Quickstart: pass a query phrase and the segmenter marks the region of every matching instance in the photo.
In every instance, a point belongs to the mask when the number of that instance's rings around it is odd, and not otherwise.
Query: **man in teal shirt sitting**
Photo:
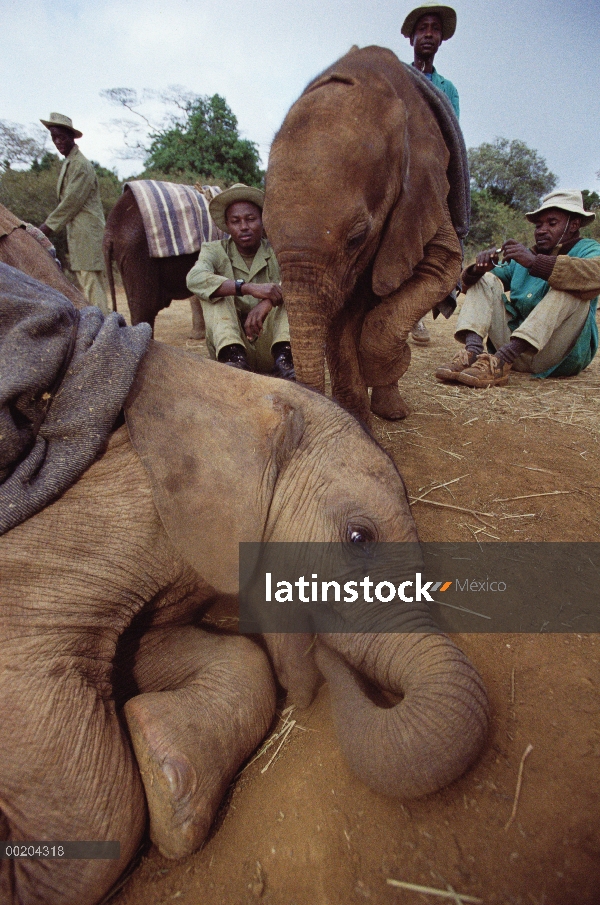
[[[596,309],[600,285],[600,242],[581,237],[580,228],[592,222],[596,214],[584,210],[581,191],[563,189],[547,194],[538,210],[526,214],[526,218],[535,225],[535,245],[531,250],[511,239],[503,243],[502,250],[488,249],[477,256],[476,263],[464,270],[461,279],[465,300],[458,317],[455,339],[465,344],[452,361],[438,368],[435,375],[439,380],[458,383],[477,388],[507,385],[511,369],[532,373],[535,377],[568,376],[577,374],[590,364],[598,348]],[[483,343],[486,337],[489,352],[485,353]],[[499,264],[500,251],[505,259]],[[503,292],[510,291],[510,301]]]
[[[407,15],[400,32],[409,39],[414,51],[414,59],[412,65],[449,99],[457,119],[459,116],[459,94],[453,83],[439,74],[433,65],[433,60],[442,42],[451,38],[455,33],[457,18],[455,10],[450,7],[431,2],[426,2],[413,10]],[[414,342],[423,345],[428,345],[431,339],[422,317],[411,330],[411,336]],[[454,293],[450,299],[453,309],[456,305]]]

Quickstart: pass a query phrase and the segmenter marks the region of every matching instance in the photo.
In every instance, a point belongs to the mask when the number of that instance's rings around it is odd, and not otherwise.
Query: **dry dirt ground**
[[[343,905],[368,902],[379,905],[455,902],[509,905],[589,905],[600,902],[600,635],[456,635],[455,639],[483,674],[492,705],[492,727],[487,746],[475,767],[446,790],[416,802],[403,803],[374,794],[352,775],[342,759],[331,723],[326,686],[308,711],[283,712],[267,750],[247,767],[232,787],[205,848],[183,861],[170,863],[150,847],[114,901],[114,905],[173,903],[200,905]],[[436,383],[432,371],[453,352],[452,323],[427,320],[433,340],[428,348],[416,348],[402,389],[414,412],[404,423],[375,422],[375,434],[404,474],[413,510],[422,541],[598,541],[600,521],[600,359],[576,379],[540,381],[514,374],[507,388],[478,391]],[[156,339],[206,355],[204,344],[187,340],[191,323],[188,303],[176,302],[157,319]],[[416,884],[446,893],[446,899],[393,885],[390,881]]]

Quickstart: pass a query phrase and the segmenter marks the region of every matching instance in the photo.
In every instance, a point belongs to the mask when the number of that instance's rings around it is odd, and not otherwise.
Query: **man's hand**
[[[49,237],[53,231],[44,223],[38,227],[41,232],[46,236]]]
[[[272,302],[267,298],[259,302],[249,313],[246,317],[244,324],[244,331],[249,341],[252,342],[257,339],[262,329],[264,321],[267,316],[273,307]],[[262,284],[266,286],[271,284]]]
[[[275,306],[282,304],[283,298],[281,287],[279,284],[273,283],[255,284],[257,283],[244,283],[242,291],[242,295],[250,295],[257,299],[268,300]]]
[[[476,262],[474,266],[475,271],[480,275],[490,271],[494,267],[499,265],[498,252],[495,246],[479,253],[476,258]]]
[[[529,269],[535,262],[536,256],[532,251],[523,245],[511,239],[507,239],[502,246],[502,253],[506,261],[514,260],[525,268]]]

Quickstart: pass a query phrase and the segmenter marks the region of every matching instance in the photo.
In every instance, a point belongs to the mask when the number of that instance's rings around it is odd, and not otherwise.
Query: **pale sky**
[[[254,0],[253,4],[232,0],[26,0],[0,0],[0,118],[28,126],[56,111],[69,115],[85,136],[78,142],[84,154],[127,177],[140,171],[141,163],[120,161],[115,154],[121,137],[106,126],[120,112],[99,96],[102,89],[117,87],[165,89],[174,83],[200,95],[222,94],[237,117],[242,136],[257,142],[265,166],[270,144],[288,109],[310,80],[355,44],[388,46],[408,63],[412,60],[412,48],[399,32],[403,19],[415,4],[398,0],[295,0]],[[501,137],[521,139],[541,154],[563,187],[600,191],[600,37],[600,0],[501,0],[457,0],[458,27],[454,38],[443,44],[435,60],[437,70],[455,83],[460,95],[461,123],[468,148]]]

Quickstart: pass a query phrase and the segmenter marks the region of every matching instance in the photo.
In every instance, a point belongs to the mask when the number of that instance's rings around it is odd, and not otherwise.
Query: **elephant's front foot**
[[[245,760],[266,734],[275,711],[275,687],[270,667],[264,653],[246,638],[218,637],[207,639],[205,650],[201,639],[192,639],[197,644],[198,662],[188,677],[188,683],[176,689],[143,693],[129,700],[124,709],[148,804],[151,838],[163,856],[175,859],[189,855],[203,844],[228,786]],[[201,635],[196,628],[179,630],[179,661],[185,658],[185,633]],[[215,647],[212,660],[205,655]],[[177,655],[177,648],[168,652]]]
[[[411,412],[410,408],[400,395],[397,382],[384,386],[377,386],[372,388],[371,403],[371,411],[378,416],[387,420],[401,420],[407,417]]]
[[[143,694],[125,704],[125,711],[132,742],[145,790],[150,818],[150,836],[163,856],[175,859],[187,856],[200,847],[207,835],[230,776],[228,771],[215,770],[222,752],[213,750],[210,738],[199,737],[196,751],[186,753],[176,741],[180,731],[177,702],[172,700],[169,692]],[[222,775],[206,775],[215,772]]]

